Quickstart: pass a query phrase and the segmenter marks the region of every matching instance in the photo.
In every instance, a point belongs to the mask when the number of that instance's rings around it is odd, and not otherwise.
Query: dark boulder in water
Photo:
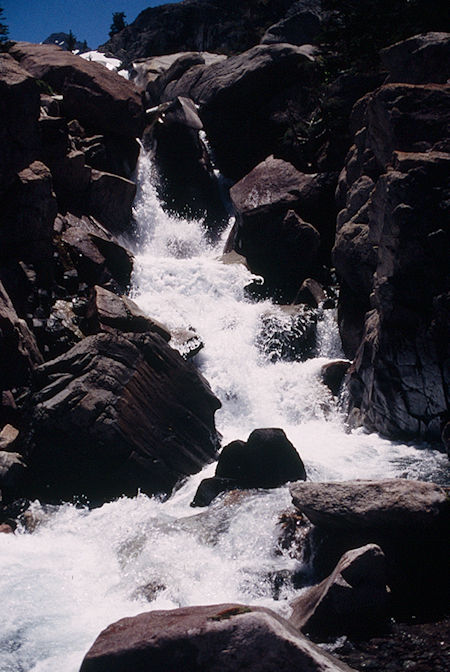
[[[247,441],[234,441],[223,448],[217,465],[216,472],[216,477],[234,479],[239,488],[272,488],[277,487],[289,481],[305,480],[306,474],[303,463],[295,448],[282,429],[274,428],[255,429],[250,435]]]
[[[345,376],[350,366],[350,362],[346,360],[335,360],[326,364],[321,367],[321,375],[323,383],[328,387],[334,396],[338,395],[342,385]]]
[[[139,490],[149,494],[168,493],[180,479],[196,472],[216,457],[217,436],[214,424],[214,412],[220,405],[203,378],[156,334],[124,335],[104,333],[86,338],[66,353],[40,367],[36,375],[36,389],[32,401],[33,408],[29,463],[34,483],[34,495],[52,501],[84,495],[94,503],[126,494],[131,496]]]

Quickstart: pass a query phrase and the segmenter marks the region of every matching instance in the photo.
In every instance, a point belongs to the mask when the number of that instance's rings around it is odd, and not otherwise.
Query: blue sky
[[[120,11],[126,12],[126,22],[131,23],[144,8],[175,2],[178,0],[0,0],[0,5],[4,11],[4,22],[8,25],[10,39],[20,41],[41,42],[53,32],[67,32],[71,29],[77,39],[82,41],[85,39],[90,47],[94,48],[107,41],[113,12]]]

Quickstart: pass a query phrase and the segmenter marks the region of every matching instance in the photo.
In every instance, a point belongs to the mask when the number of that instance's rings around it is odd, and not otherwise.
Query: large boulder
[[[293,481],[306,479],[306,473],[304,465],[297,451],[282,429],[265,428],[253,430],[246,442],[241,440],[234,440],[223,448],[219,457],[214,477],[202,480],[190,505],[195,506],[207,506],[221,493],[231,490],[240,489],[263,488],[274,488]]]
[[[401,82],[415,84],[427,84],[432,82],[446,85],[450,77],[450,33],[440,32],[430,32],[414,36],[381,50],[381,59],[389,74],[388,82]]]
[[[305,590],[292,604],[293,611],[289,620],[293,625],[318,641],[343,635],[361,637],[370,637],[375,635],[386,625],[389,603],[389,593],[387,585],[385,558],[381,549],[376,544],[369,544],[364,547],[348,551],[340,559],[332,574],[320,583]]]
[[[385,554],[387,563],[387,582],[392,590],[393,607],[399,613],[422,613],[440,609],[448,603],[450,584],[448,575],[450,507],[447,489],[435,484],[401,479],[389,479],[381,481],[356,481],[325,483],[296,483],[290,487],[294,505],[313,523],[313,541],[315,549],[314,566],[319,576],[326,576],[333,570],[341,555],[348,550],[371,543],[379,545]]]
[[[144,115],[140,96],[132,84],[116,73],[97,63],[86,60],[54,45],[32,44],[25,42],[16,42],[10,50],[10,54],[19,62],[20,66],[37,79],[44,81],[55,91],[64,95],[63,107],[66,117],[77,119],[88,128],[134,138],[141,135],[144,125]]]
[[[246,488],[270,488],[277,487],[289,481],[306,480],[306,473],[303,463],[297,451],[282,429],[273,429],[266,428],[253,430],[246,441],[234,441],[223,448],[216,469],[215,476],[222,478],[234,479],[237,487]]]
[[[284,291],[293,299],[302,282],[309,277],[320,274],[320,262],[328,260],[334,237],[334,176],[327,174],[306,174],[299,171],[290,163],[270,156],[231,188],[230,194],[236,217],[236,223],[227,242],[227,251],[234,249],[245,257],[252,271],[263,276],[268,286]]]
[[[172,100],[178,96],[190,97],[200,107],[199,113],[202,120],[218,166],[227,177],[239,179],[280,146],[280,140],[290,127],[290,117],[286,110],[296,109],[298,117],[312,111],[316,97],[314,93],[318,72],[313,53],[313,48],[309,46],[298,47],[285,44],[258,45],[248,51],[211,65],[197,65],[189,68],[179,77],[169,82],[157,100],[150,100],[151,104]],[[287,100],[296,100],[289,106]]]
[[[255,672],[290,672],[294,670],[313,672],[351,672],[348,667],[310,642],[285,620],[268,609],[234,604],[221,604],[209,606],[187,607],[170,611],[156,611],[144,613],[132,618],[125,618],[111,625],[102,632],[84,658],[80,672],[123,672],[127,670],[161,672],[174,669],[181,669],[185,672],[204,670],[212,672],[234,672],[239,669]]]
[[[0,163],[0,198],[13,180],[16,173],[24,169],[37,158],[39,147],[38,123],[40,102],[39,95],[39,89],[34,79],[7,54],[1,52],[0,57],[0,145],[2,149],[2,159]]]
[[[216,456],[217,437],[214,425],[214,412],[220,405],[203,378],[156,334],[124,335],[105,333],[88,337],[61,356],[41,366],[36,373],[35,392],[32,399],[33,412],[31,438],[32,446],[29,462],[37,495],[48,500],[66,499],[76,495],[84,495],[92,501],[101,501],[124,494],[133,495],[139,490],[148,494],[169,493],[179,479],[198,471]]]

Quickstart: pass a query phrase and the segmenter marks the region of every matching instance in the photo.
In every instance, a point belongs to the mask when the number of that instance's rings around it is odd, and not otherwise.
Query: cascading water
[[[268,606],[286,615],[296,590],[284,578],[299,568],[300,563],[278,544],[280,513],[290,506],[288,487],[220,500],[201,512],[188,506],[201,479],[214,473],[214,464],[187,481],[166,503],[140,495],[133,499],[124,498],[91,511],[70,505],[48,508],[34,502],[31,512],[36,528],[32,535],[22,528],[14,535],[0,535],[0,597],[2,608],[2,626],[0,634],[0,672],[76,672],[87,649],[101,629],[118,618],[147,610],[232,601]],[[247,298],[243,288],[253,278],[242,264],[224,264],[220,259],[224,240],[211,244],[201,222],[181,220],[166,214],[157,199],[150,160],[144,154],[139,163],[139,192],[134,212],[138,226],[133,298],[153,317],[173,328],[195,327],[205,346],[195,360],[224,406],[215,416],[224,444],[235,438],[245,439],[256,427],[281,427],[300,452],[310,480],[332,480],[358,478],[405,477],[439,480],[447,458],[429,448],[393,443],[362,431],[347,432],[339,407],[319,378],[321,364],[341,354],[332,311],[318,313],[318,356],[305,362],[285,361],[276,356],[276,342],[265,329],[264,316],[271,315],[279,330],[292,328],[292,319],[268,301],[255,303]]]

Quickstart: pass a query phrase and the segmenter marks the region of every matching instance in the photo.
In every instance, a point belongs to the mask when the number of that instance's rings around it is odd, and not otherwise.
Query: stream
[[[85,653],[101,630],[115,620],[147,610],[233,601],[269,607],[288,617],[290,603],[298,589],[281,579],[300,569],[300,560],[280,545],[280,514],[291,506],[288,486],[217,499],[207,510],[189,507],[201,479],[214,475],[214,463],[189,479],[166,501],[139,495],[133,499],[123,498],[90,511],[70,504],[50,508],[34,501],[30,511],[36,528],[32,534],[21,526],[14,535],[0,534],[0,598],[2,621],[0,632],[0,672],[77,672]],[[341,406],[320,380],[320,369],[328,360],[342,357],[334,310],[317,310],[317,340],[315,356],[304,361],[281,360],[279,335],[295,328],[291,317],[268,301],[253,302],[243,289],[255,278],[242,264],[222,262],[222,252],[229,228],[213,243],[201,221],[179,219],[165,212],[157,196],[154,171],[149,157],[142,153],[138,169],[138,192],[134,212],[137,225],[136,239],[125,241],[136,255],[132,297],[148,314],[172,329],[194,327],[205,346],[193,360],[223,404],[215,419],[224,446],[233,439],[246,439],[253,429],[261,427],[282,427],[304,461],[309,481],[399,477],[441,481],[447,468],[447,456],[429,447],[388,441],[361,429],[348,431]]]

